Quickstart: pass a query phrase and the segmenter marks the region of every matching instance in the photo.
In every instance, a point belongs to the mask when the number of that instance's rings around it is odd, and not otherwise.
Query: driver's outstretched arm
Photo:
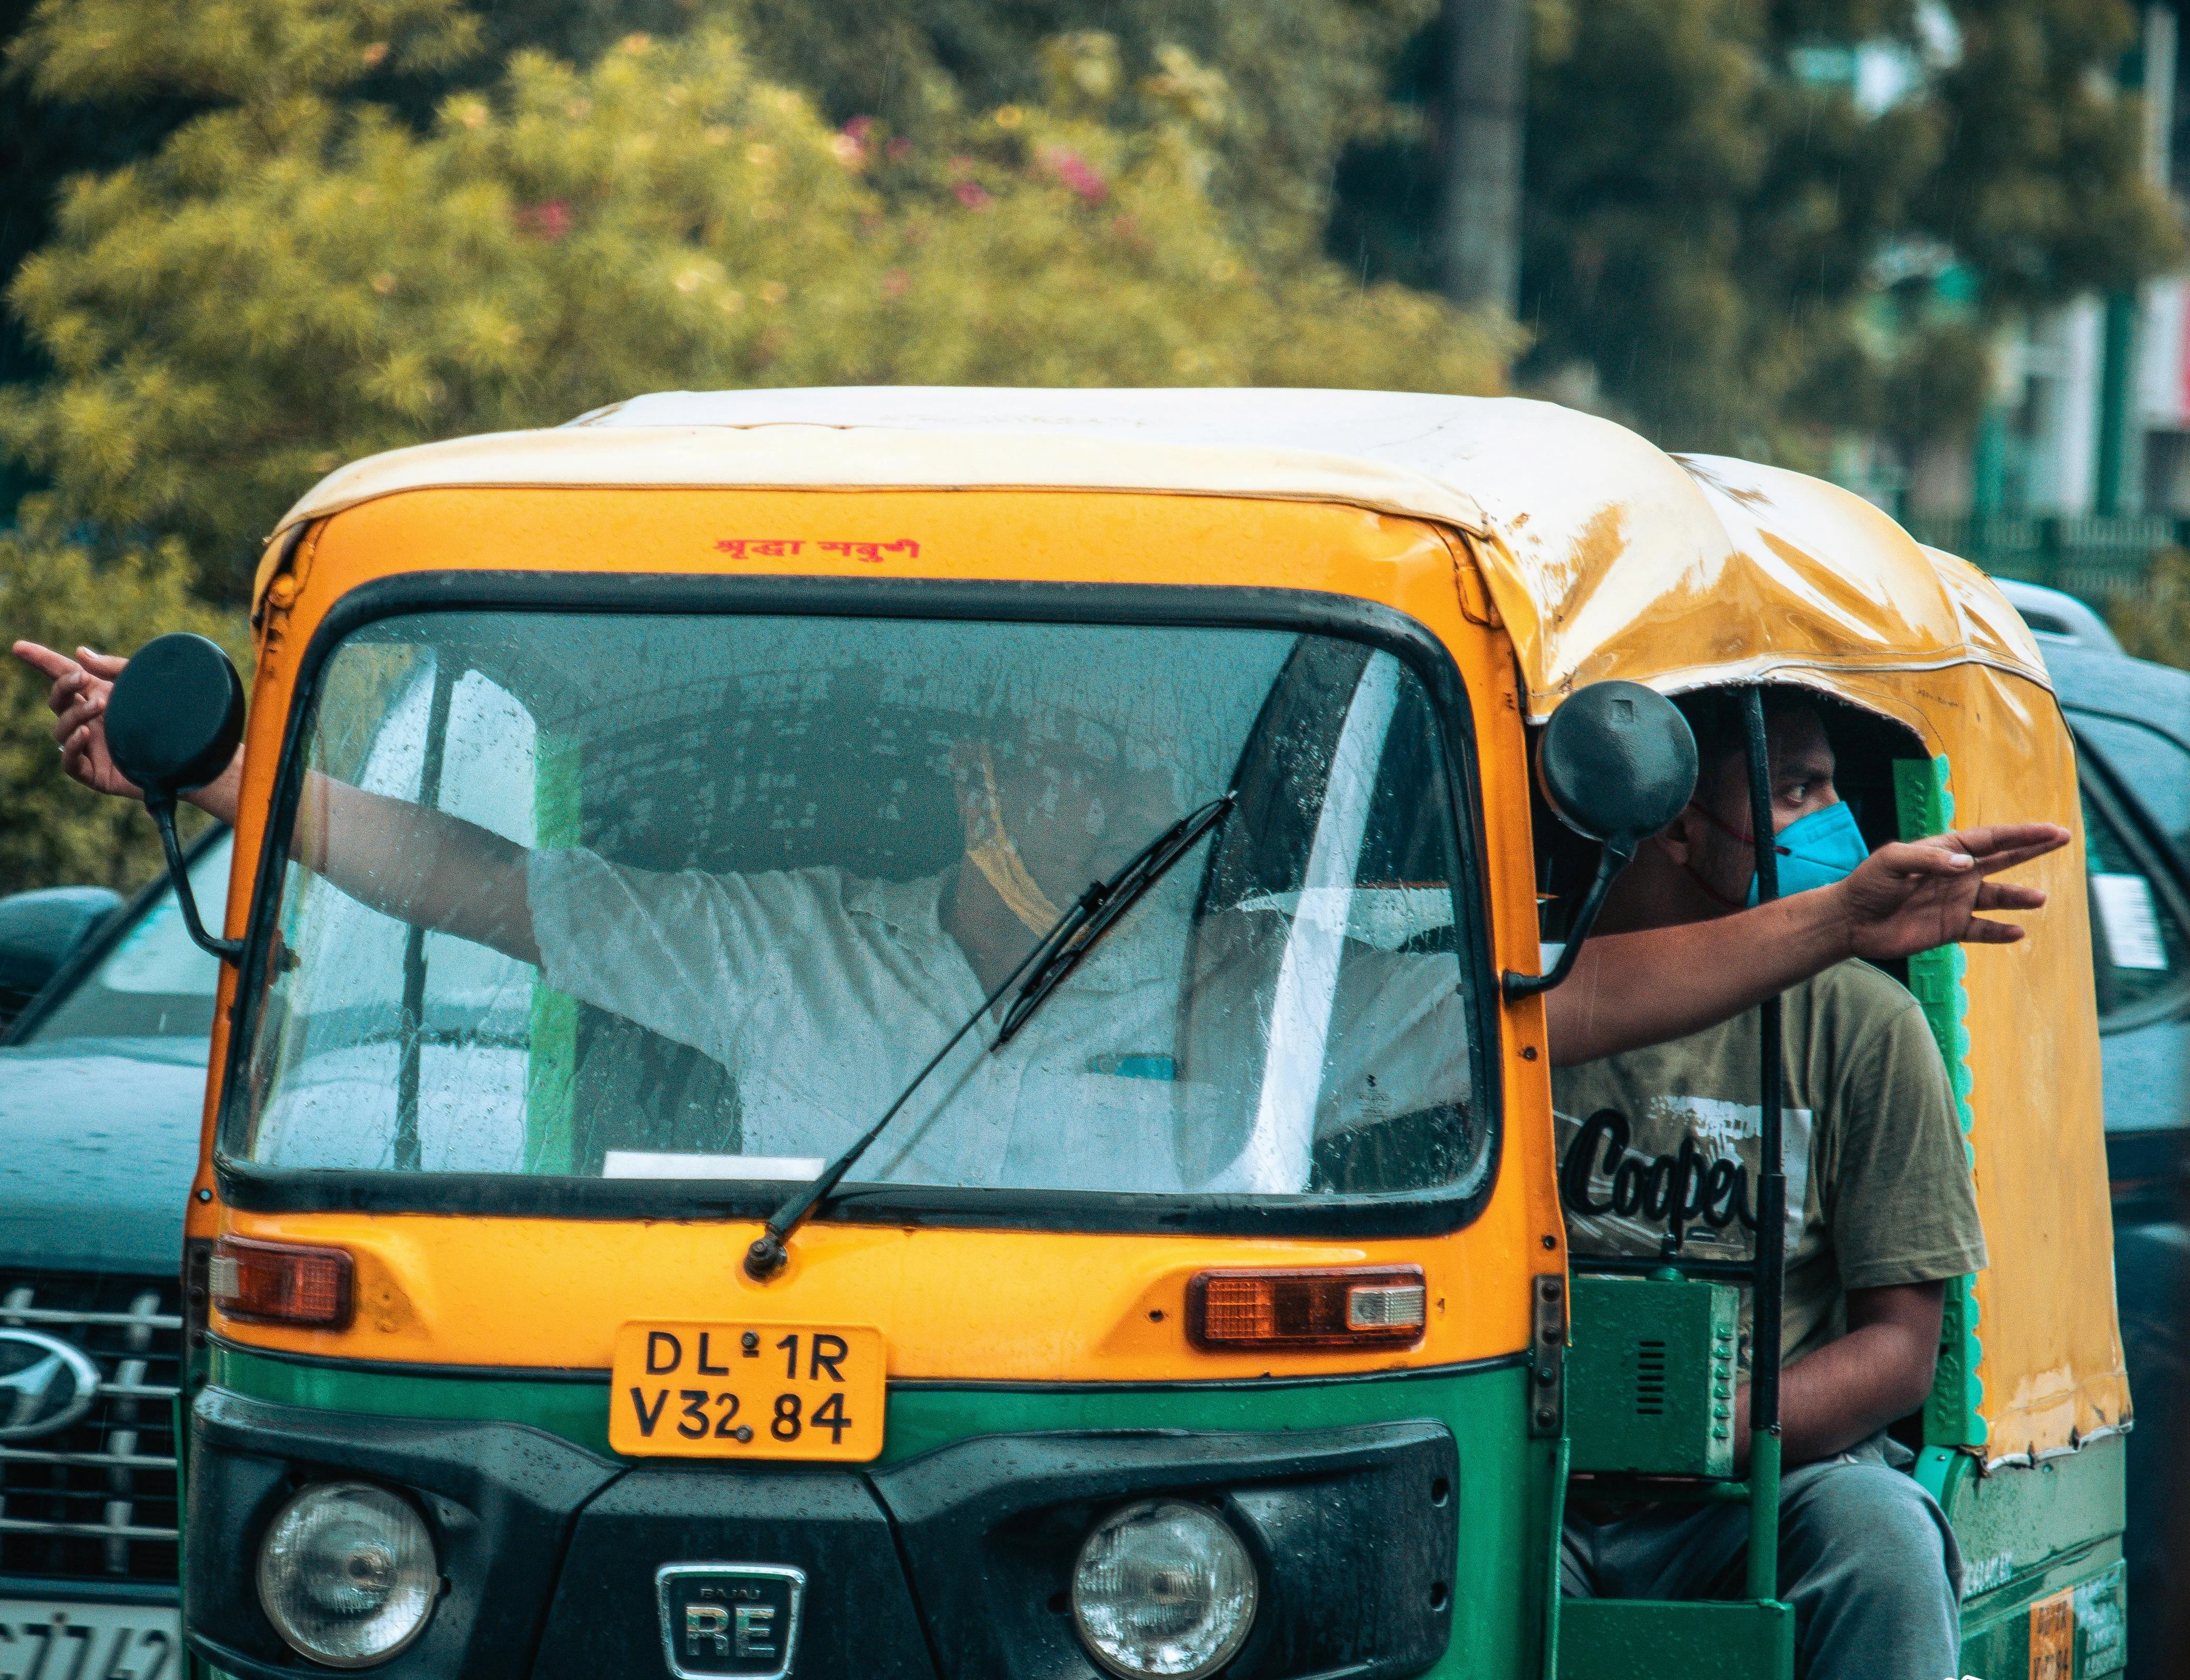
[[[314,772],[307,775],[291,845],[294,856],[349,895],[390,917],[471,939],[527,962],[539,962],[526,891],[527,850],[479,826],[411,803],[372,794]],[[94,791],[135,799],[141,792],[118,772],[106,748],[105,712],[113,684],[127,661],[81,648],[74,659],[31,642],[18,641],[14,654],[52,681],[48,702],[58,718],[54,729],[66,773]],[[231,827],[235,821],[242,761],[241,750],[217,780],[184,797]]]
[[[540,962],[526,891],[528,849],[478,826],[421,805],[366,792],[313,771],[306,779],[292,840],[292,855],[355,899],[399,920],[457,935],[536,966]]]

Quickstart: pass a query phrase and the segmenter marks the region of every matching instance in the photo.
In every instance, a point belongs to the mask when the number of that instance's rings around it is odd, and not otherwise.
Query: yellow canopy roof
[[[1835,686],[1833,675],[1978,661],[2045,684],[2044,664],[2021,619],[1973,566],[1920,547],[1883,514],[1848,492],[1796,474],[1724,458],[1670,457],[1615,423],[1543,402],[1316,390],[1066,390],[929,388],[847,388],[651,395],[602,409],[559,429],[494,434],[391,451],[339,469],[298,501],[274,534],[379,497],[425,487],[528,485],[1100,490],[1333,502],[1450,525],[1475,536],[1490,593],[1509,630],[1537,718],[1577,684],[1622,675],[1667,689],[1774,675]]]

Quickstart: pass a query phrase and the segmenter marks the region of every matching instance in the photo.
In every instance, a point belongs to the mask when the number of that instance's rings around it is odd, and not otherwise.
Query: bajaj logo
[[[734,1676],[744,1680],[780,1680],[789,1673],[795,1653],[806,1577],[801,1569],[780,1564],[681,1564],[664,1566],[657,1572],[657,1588],[666,1657],[671,1673],[683,1680],[700,1680],[701,1677]]]
[[[68,1343],[37,1332],[18,1329],[0,1329],[0,1442],[26,1439],[57,1432],[77,1422],[90,1409],[99,1385],[99,1372],[88,1357]]]

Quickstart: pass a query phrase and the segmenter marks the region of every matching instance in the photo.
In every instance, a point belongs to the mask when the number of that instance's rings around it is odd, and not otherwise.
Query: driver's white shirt
[[[1001,1051],[993,1051],[994,1019],[978,1025],[924,1084],[853,1174],[860,1181],[1160,1192],[1217,1189],[1268,1194],[1305,1191],[1313,1136],[1468,1098],[1467,1019],[1454,958],[1351,951],[1324,1017],[1320,1091],[1217,1096],[1244,1140],[1229,1162],[1183,1170],[1177,1135],[1193,1087],[1174,1077],[1189,880],[1168,881],[1115,928]],[[832,1155],[874,1121],[985,996],[962,949],[939,921],[945,874],[900,883],[856,878],[829,867],[745,875],[642,871],[576,849],[533,851],[526,883],[546,984],[701,1051],[731,1070],[740,1092],[745,1154],[798,1157]],[[1269,1029],[1251,1008],[1234,1030],[1259,1038]]]

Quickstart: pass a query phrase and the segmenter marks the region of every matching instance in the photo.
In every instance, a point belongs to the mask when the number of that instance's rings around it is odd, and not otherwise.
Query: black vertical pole
[[[1756,1599],[1776,1598],[1780,1447],[1779,1401],[1786,1189],[1784,1171],[1781,1002],[1776,996],[1761,1005],[1760,1178],[1757,1195],[1750,1398],[1750,1445],[1749,1472],[1750,1530],[1747,1575],[1748,1596]],[[1769,903],[1779,897],[1769,754],[1762,686],[1746,690],[1745,713],[1751,829],[1759,904]]]
[[[421,1165],[418,1117],[423,1011],[427,972],[424,943],[427,930],[414,922],[406,928],[404,956],[395,1129],[393,1144],[393,1166],[399,1171],[417,1171]],[[423,755],[418,803],[428,810],[439,808],[446,728],[452,684],[447,678],[443,661],[437,656]]]

